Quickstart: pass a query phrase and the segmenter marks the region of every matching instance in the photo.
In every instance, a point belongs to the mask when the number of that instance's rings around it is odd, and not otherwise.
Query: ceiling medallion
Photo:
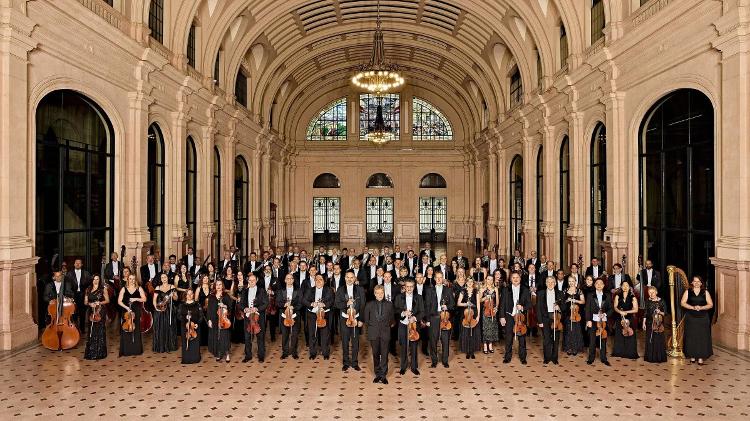
[[[404,78],[399,74],[397,66],[387,62],[385,55],[385,51],[379,11],[379,2],[378,0],[377,11],[376,29],[374,35],[372,56],[369,63],[360,67],[358,72],[352,77],[352,83],[359,88],[378,95],[385,93],[400,87],[404,84]]]

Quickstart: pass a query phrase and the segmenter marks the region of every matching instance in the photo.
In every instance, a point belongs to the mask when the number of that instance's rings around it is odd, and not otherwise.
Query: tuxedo
[[[279,313],[279,323],[282,335],[282,359],[289,355],[297,356],[297,344],[302,317],[304,316],[302,312],[302,293],[297,287],[293,287],[292,297],[287,294],[287,288],[285,284],[277,290],[276,297],[276,302]],[[291,328],[284,325],[283,320],[285,320],[285,307],[288,301],[291,302],[292,312],[295,322]]]
[[[278,279],[272,276],[266,282],[265,272],[257,279],[257,286],[265,291],[269,298],[269,303],[273,300],[275,300],[275,295],[279,284]],[[273,315],[269,314],[265,319],[266,323],[263,324],[265,336],[266,325],[269,325],[271,342],[275,341],[277,327],[279,318],[278,314]]]
[[[596,354],[596,348],[599,343],[599,340],[596,335],[596,321],[594,321],[595,316],[600,313],[605,314],[608,322],[613,312],[612,300],[610,296],[607,292],[602,292],[602,300],[600,304],[595,290],[586,297],[585,312],[585,320],[592,323],[592,327],[588,328],[589,340],[589,349],[588,362],[593,362]],[[600,357],[602,362],[607,362],[607,339],[601,338]]]
[[[541,261],[537,258],[531,258],[526,261],[526,266],[525,264],[524,269],[527,269],[529,265],[533,264],[536,267],[537,271],[538,272],[541,265]]]
[[[249,260],[244,264],[242,272],[246,275],[250,273],[254,274],[259,277],[262,272],[263,267],[262,263],[256,260],[257,261],[251,261]]]
[[[364,309],[366,302],[364,290],[362,287],[353,284],[351,294],[349,294],[349,288],[344,281],[336,290],[335,297],[336,316],[334,319],[339,325],[339,330],[342,340],[343,366],[358,366],[359,344],[359,335],[361,332],[361,327],[348,327],[346,323],[348,319],[348,311],[349,307],[347,303],[349,299],[354,299],[353,306],[357,322],[362,321],[364,314]]]
[[[419,265],[419,259],[416,255],[411,258],[406,257],[403,266],[407,268],[409,272],[408,275],[410,276],[414,276],[416,272]]]
[[[152,279],[149,265],[147,264],[141,265],[140,269],[141,284],[145,290],[150,280],[150,282],[154,289],[158,288],[161,272],[161,268],[158,264],[154,263],[154,275]]]
[[[342,270],[342,272],[346,272],[348,269],[353,267],[353,263],[356,258],[356,256],[344,256],[339,260],[339,264]]]
[[[51,281],[46,284],[44,292],[44,301],[47,303],[54,299],[59,299],[57,298],[61,295],[66,298],[75,299],[76,291],[76,287],[74,283],[70,280],[64,277],[61,282],[60,288],[61,290],[59,294],[56,287],[54,281]]]
[[[219,262],[218,269],[219,273],[223,275],[228,267],[232,267],[233,273],[237,273],[237,266],[238,264],[236,260],[232,259],[230,260],[223,260]]]
[[[258,322],[261,328],[260,332],[256,336],[247,331],[247,327],[252,321],[246,317],[244,320],[245,325],[244,332],[244,354],[246,359],[252,359],[252,346],[253,338],[255,338],[257,347],[257,353],[259,360],[265,359],[265,343],[266,321],[266,310],[269,303],[269,299],[266,290],[256,284],[256,292],[254,302],[250,302],[249,297],[250,287],[244,288],[241,293],[240,306],[242,311],[252,306],[258,309],[259,317]]]
[[[77,310],[76,317],[79,330],[82,334],[85,330],[85,311],[84,298],[86,290],[92,283],[92,277],[89,272],[83,269],[77,274],[75,269],[74,269],[67,272],[65,276],[66,282],[70,282],[74,287],[75,295],[75,302]]]
[[[550,311],[548,300],[549,291],[546,287],[537,291],[536,311],[538,323],[543,324],[542,330],[543,338],[543,353],[545,362],[551,361],[556,363],[558,360],[559,344],[562,331],[553,332],[554,305],[552,311]],[[556,316],[559,319],[562,315],[564,293],[556,288],[552,289],[554,295],[553,302],[559,306],[560,310]]]
[[[436,256],[434,250],[430,249],[428,249],[430,250],[424,249],[420,251],[420,255],[419,256],[421,261],[422,256],[427,255],[428,257],[430,262],[432,262],[436,260]]]
[[[435,267],[435,272],[441,272],[446,280],[451,281],[455,280],[455,274],[452,269],[452,266],[446,264],[444,265],[439,265]]]
[[[408,320],[405,324],[405,319],[401,313],[408,310],[407,298],[407,294],[400,294],[395,299],[394,304],[398,328],[398,339],[400,346],[400,352],[401,370],[404,371],[409,364],[412,370],[418,370],[417,349],[417,341],[408,341]],[[413,316],[417,318],[417,323],[422,320],[424,309],[422,297],[415,293],[411,297],[411,311]]]
[[[619,283],[617,281],[616,275],[614,274],[609,275],[607,284],[605,287],[605,291],[610,291],[619,288],[622,282],[626,280],[632,284],[631,277],[627,274],[621,273]]]
[[[447,311],[450,312],[455,308],[455,298],[451,289],[443,285],[439,294],[436,287],[428,288],[425,298],[425,319],[430,323],[429,330],[429,352],[431,359],[433,365],[437,364],[437,344],[440,340],[442,350],[441,361],[444,364],[448,364],[451,330],[440,330],[440,311],[437,309],[443,305],[447,306]]]
[[[469,262],[467,258],[462,256],[461,257],[457,256],[456,256],[451,260],[457,263],[457,267],[459,268],[464,267],[462,268],[468,269],[469,267]]]
[[[604,270],[602,266],[600,265],[596,265],[598,266],[591,266],[587,267],[585,272],[585,276],[591,276],[595,279],[596,279],[602,276]],[[596,269],[596,274],[594,274],[594,269]]]
[[[394,309],[392,303],[384,300],[380,301],[375,300],[367,303],[365,307],[364,316],[364,321],[367,327],[367,334],[371,347],[373,355],[373,367],[375,376],[385,378],[388,370],[388,348],[391,337],[391,329],[390,325],[394,318]]]
[[[532,278],[533,280],[533,286],[538,290],[546,288],[546,279],[542,276],[535,272],[535,273],[524,274],[522,277],[522,283],[526,288],[531,288],[532,284]]]
[[[638,281],[642,283],[642,285],[644,292],[642,295],[646,294],[646,288],[648,285],[655,286],[658,292],[659,290],[660,292],[662,283],[661,278],[660,272],[655,269],[651,269],[651,275],[649,278],[648,269],[644,269],[639,272]]]
[[[117,260],[116,266],[111,260],[105,265],[104,276],[104,280],[111,283],[114,283],[114,277],[117,276],[121,279],[123,275],[122,274],[124,267],[123,263]],[[118,270],[117,274],[115,276],[114,270],[115,266]],[[119,284],[124,285],[125,284],[124,279]]]
[[[195,255],[186,255],[188,254],[184,255],[183,256],[181,260],[182,263],[187,266],[189,272],[192,268],[192,267],[198,264],[203,263],[201,262],[197,262],[195,258]],[[192,262],[188,260],[192,258]]]
[[[317,314],[312,312],[312,305],[316,300],[316,293],[317,287],[311,287],[306,290],[303,296],[303,305],[307,321],[309,353],[311,357],[315,358],[320,351],[324,357],[328,359],[330,351],[330,327],[326,326],[322,328],[318,328],[316,324]],[[330,288],[321,287],[320,300],[325,306],[324,310],[331,311],[334,303],[334,295]]]
[[[512,350],[514,339],[517,339],[519,344],[519,357],[522,362],[526,360],[526,344],[524,335],[514,335],[513,331],[514,325],[514,321],[513,314],[516,306],[521,305],[524,313],[528,316],[528,311],[531,307],[531,298],[529,289],[519,285],[518,298],[514,297],[513,285],[509,285],[501,296],[501,318],[506,319],[505,332],[505,352],[504,361],[510,361],[512,354]],[[540,299],[537,296],[537,301]]]

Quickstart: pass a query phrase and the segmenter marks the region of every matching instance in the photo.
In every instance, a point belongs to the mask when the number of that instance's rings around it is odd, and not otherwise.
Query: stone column
[[[715,301],[718,320],[713,336],[721,344],[741,350],[750,350],[750,258],[750,208],[747,204],[750,193],[750,168],[746,165],[750,158],[750,60],[750,53],[747,42],[747,32],[750,21],[746,13],[734,5],[726,5],[725,14],[714,23],[720,37],[712,45],[722,53],[721,67],[722,77],[721,88],[720,120],[716,122],[720,136],[716,140],[714,162],[719,163],[715,171],[715,192],[716,225],[715,229],[716,243],[716,256],[711,260],[715,267],[716,289]]]
[[[2,94],[0,98],[0,156],[5,157],[0,168],[0,350],[8,350],[18,348],[36,340],[38,331],[33,319],[36,309],[36,279],[34,272],[38,258],[34,256],[32,238],[35,228],[34,212],[29,212],[35,199],[32,182],[35,169],[33,161],[36,140],[33,136],[27,137],[31,131],[28,126],[28,53],[37,47],[31,36],[35,23],[17,9],[3,5],[0,9],[0,83]]]
[[[187,133],[186,126],[188,117],[182,112],[173,112],[172,117],[173,123],[171,145],[166,151],[168,158],[165,173],[167,180],[166,187],[168,202],[167,212],[169,225],[169,233],[172,244],[171,250],[167,249],[167,254],[174,253],[180,259],[185,253],[188,240],[188,228],[186,224],[186,205],[185,201],[186,193],[185,173],[186,161],[186,143]]]
[[[141,91],[135,91],[128,94],[129,104],[128,126],[125,142],[126,158],[122,160],[126,168],[126,176],[122,183],[125,191],[125,236],[128,255],[137,259],[137,265],[145,261],[145,256],[153,243],[150,239],[150,235],[147,224],[147,199],[148,191],[147,178],[149,107],[155,99]],[[144,69],[144,73],[148,74],[154,69]],[[143,67],[152,67],[144,62]]]
[[[221,206],[222,216],[221,220],[222,226],[216,228],[221,229],[222,249],[229,250],[230,247],[235,245],[241,247],[235,243],[236,226],[234,208],[234,200],[235,162],[237,138],[232,136],[223,137],[223,141],[220,146],[223,150],[222,171],[222,179],[221,183],[222,187]],[[241,250],[242,255],[248,255],[248,250]]]
[[[559,244],[556,240],[558,235],[559,219],[559,212],[556,211],[556,204],[559,206],[557,199],[559,188],[559,152],[556,153],[556,143],[554,127],[546,126],[542,129],[543,141],[543,162],[544,174],[542,182],[543,184],[543,203],[542,210],[543,212],[541,228],[542,234],[542,244],[541,249],[538,253],[540,258],[544,255],[550,260],[556,260],[555,256],[560,256]]]
[[[623,255],[628,255],[628,251],[636,248],[629,248],[628,234],[628,216],[638,214],[638,204],[628,200],[629,193],[627,176],[630,159],[629,150],[631,141],[626,134],[624,102],[626,96],[621,92],[611,92],[602,101],[606,108],[606,128],[607,202],[607,224],[603,241],[605,270],[612,274],[612,264],[621,262]],[[636,258],[628,262],[629,267],[634,268],[628,273],[635,273]],[[636,239],[632,239],[635,244]]]
[[[262,242],[259,240],[259,248],[262,250],[267,248],[270,243],[270,205],[271,201],[270,197],[271,169],[271,165],[270,161],[271,157],[270,152],[268,147],[266,147],[261,158],[261,178],[260,213],[262,224],[262,232],[261,236]],[[270,140],[266,141],[270,144]]]
[[[564,262],[566,266],[578,261],[582,255],[585,262],[584,240],[585,236],[584,230],[587,223],[585,219],[585,207],[589,203],[588,199],[589,195],[586,188],[587,183],[588,155],[584,150],[584,146],[583,119],[583,114],[579,112],[573,112],[566,117],[569,124],[569,140],[570,162],[569,168],[570,180],[570,221],[565,242],[565,250],[561,250],[565,255]]]
[[[488,152],[489,150],[488,163],[489,191],[489,196],[488,200],[489,206],[488,208],[489,216],[487,224],[488,236],[488,247],[494,246],[498,242],[497,235],[497,219],[498,197],[497,162],[497,149],[493,139],[488,139]]]
[[[199,216],[198,220],[201,234],[201,242],[196,242],[197,246],[202,252],[197,254],[201,254],[204,259],[211,255],[214,263],[223,258],[223,256],[216,256],[215,253],[216,248],[214,244],[218,230],[214,223],[213,207],[214,193],[213,183],[214,169],[214,149],[216,129],[214,125],[209,125],[202,128],[202,153],[199,153],[199,158],[202,154],[202,159],[198,158],[198,210]]]
[[[259,138],[258,147],[253,153],[251,159],[252,163],[251,174],[252,172],[251,185],[252,197],[257,199],[251,201],[252,214],[251,219],[253,228],[252,235],[252,248],[257,249],[260,247],[263,228],[260,209],[261,201],[256,198],[261,198],[262,173],[261,169],[262,153],[262,142]]]
[[[534,152],[536,144],[534,137],[524,136],[523,141],[522,164],[523,162],[523,204],[522,227],[522,256],[529,257],[531,251],[536,251],[536,182],[536,161]]]
[[[509,202],[508,189],[504,187],[509,185],[508,173],[505,169],[509,164],[507,157],[507,153],[505,149],[501,149],[498,153],[497,163],[498,167],[497,178],[498,188],[498,206],[497,211],[498,219],[498,237],[497,248],[498,257],[505,257],[507,263],[509,254],[508,243],[505,239],[509,238],[508,229],[509,216],[508,213],[508,206],[504,206]]]

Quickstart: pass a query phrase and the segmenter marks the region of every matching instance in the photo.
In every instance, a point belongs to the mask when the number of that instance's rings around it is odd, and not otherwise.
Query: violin
[[[290,305],[285,307],[284,316],[284,323],[283,321],[284,326],[290,328],[294,326],[295,322],[293,315],[293,312],[291,304],[291,300],[290,300],[286,303]]]
[[[269,291],[268,296],[269,294],[269,303],[266,309],[266,314],[271,315],[275,315],[278,313],[278,309],[276,304],[276,300],[274,298],[273,291]]]
[[[228,310],[226,306],[220,305],[217,311],[218,319],[218,325],[219,329],[228,329],[232,327],[232,323],[228,316]]]
[[[414,322],[410,322],[408,326],[408,340],[412,342],[417,342],[420,338],[419,331],[418,333],[417,324],[415,320]]]
[[[317,328],[323,328],[327,326],[327,322],[324,309],[320,307],[318,307],[317,313],[316,324]]]
[[[135,329],[135,314],[131,308],[129,307],[127,311],[123,314],[122,329],[125,332],[132,333]]]
[[[93,309],[89,317],[89,321],[93,323],[99,322],[102,320],[101,309],[101,304],[97,303],[93,308]]]
[[[527,331],[526,318],[525,314],[520,311],[514,316],[513,315],[514,320],[514,324],[513,331],[514,335],[518,336],[522,336],[526,335]]]
[[[462,323],[463,327],[468,328],[475,328],[478,322],[474,317],[474,311],[472,307],[467,307],[464,311],[464,317],[462,321]]]
[[[653,316],[652,325],[652,332],[661,333],[665,332],[664,331],[664,326],[663,322],[664,318],[664,314],[662,312],[656,311]]]
[[[259,313],[257,311],[249,312],[247,316],[248,322],[245,327],[247,332],[253,335],[256,335],[260,333],[261,329],[259,322]]]
[[[452,328],[452,324],[450,319],[451,317],[450,313],[447,311],[441,311],[440,314],[440,330],[451,330]]]
[[[187,315],[186,336],[188,340],[189,341],[194,339],[197,338],[197,324],[191,321],[191,317],[189,313]]]
[[[357,325],[356,312],[353,301],[352,300],[352,304],[348,307],[347,311],[347,315],[346,326],[350,328],[355,328]]]
[[[596,324],[596,336],[600,337],[600,339],[605,339],[607,338],[606,321],[602,320],[602,315],[600,312],[600,319]]]
[[[58,299],[54,299],[49,302],[48,309],[50,320],[42,335],[42,343],[45,348],[56,351],[73,348],[77,345],[80,339],[80,333],[71,319],[72,315],[75,314],[75,304],[62,298],[62,294],[58,294],[62,301],[58,302]],[[65,287],[62,285],[61,290]]]
[[[558,331],[562,331],[563,327],[560,312],[559,310],[555,310],[553,314],[553,318],[554,322],[553,323],[553,330]]]
[[[581,322],[580,307],[577,303],[572,303],[571,306],[571,313],[570,320],[573,322]]]
[[[630,321],[626,318],[624,316],[621,320],[622,334],[625,337],[633,336],[634,332],[630,324]]]
[[[494,308],[491,297],[487,297],[484,302],[483,305],[483,313],[484,317],[492,318],[494,315]]]
[[[156,310],[161,311],[161,312],[166,311],[167,307],[172,299],[172,292],[170,291],[171,292],[167,292],[165,298],[161,301],[157,301],[156,306]]]
[[[235,315],[235,320],[242,320],[244,317],[244,313],[241,306],[241,300],[240,298],[243,290],[238,288],[236,301],[235,306],[234,317]]]

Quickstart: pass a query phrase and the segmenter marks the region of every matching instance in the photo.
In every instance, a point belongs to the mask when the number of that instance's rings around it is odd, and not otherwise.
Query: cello
[[[48,307],[48,313],[50,317],[50,322],[45,329],[41,338],[42,345],[46,348],[54,351],[70,349],[76,346],[80,339],[80,334],[74,323],[71,320],[71,316],[75,314],[76,308],[75,304],[62,298],[62,293],[60,293],[57,298],[50,301]],[[64,287],[64,283],[61,287],[61,292]]]

